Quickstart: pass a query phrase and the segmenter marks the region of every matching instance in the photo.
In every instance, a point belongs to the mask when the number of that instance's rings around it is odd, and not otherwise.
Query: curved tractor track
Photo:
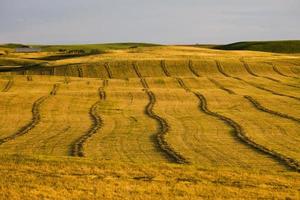
[[[247,81],[241,78],[233,76],[230,75],[225,72],[220,62],[218,61],[216,61],[217,65],[217,67],[220,73],[229,78],[232,78],[238,80],[247,84],[251,86],[261,90],[266,91],[274,95],[285,97],[287,97],[300,101],[300,98],[298,97],[293,96],[285,94],[279,93],[270,89],[268,89],[264,87],[258,85]]]
[[[159,124],[159,129],[156,135],[156,141],[160,149],[165,153],[167,158],[172,162],[174,162],[180,164],[185,164],[189,163],[184,157],[177,152],[171,147],[170,147],[165,138],[165,136],[169,130],[169,126],[166,120],[154,113],[153,109],[156,102],[156,98],[153,92],[146,90],[146,92],[149,98],[149,103],[146,107],[145,113],[151,118],[156,120]]]
[[[99,89],[99,96],[100,100],[96,102],[96,103],[92,105],[89,111],[89,114],[92,121],[92,124],[90,128],[78,139],[74,142],[71,148],[71,156],[78,157],[85,157],[84,146],[84,145],[89,138],[90,138],[100,130],[103,125],[103,121],[101,117],[99,115],[97,111],[98,105],[102,103],[100,102],[106,100],[106,94],[103,87],[102,87],[100,88]]]
[[[188,65],[189,69],[192,73],[193,74],[197,77],[201,77],[200,76],[195,69],[194,69],[192,60],[189,60],[189,61]]]
[[[287,77],[293,78],[296,79],[300,79],[298,77],[290,76],[285,74],[280,71],[274,63],[267,63],[271,65],[272,65],[273,71],[282,76]]]
[[[77,66],[78,76],[79,77],[83,78],[84,77],[83,70],[81,66]]]
[[[243,143],[248,145],[250,147],[260,152],[268,155],[272,157],[279,162],[286,165],[286,166],[295,171],[300,172],[300,163],[296,160],[292,158],[288,157],[277,152],[264,146],[257,143],[250,139],[245,133],[243,129],[238,123],[231,119],[220,114],[219,113],[210,111],[207,106],[207,100],[202,94],[195,92],[194,93],[198,98],[200,100],[200,104],[199,108],[205,113],[214,117],[224,122],[232,128],[234,132],[236,137]]]
[[[190,88],[187,87],[181,78],[176,78],[179,85],[181,87],[188,92],[192,91],[190,89]]]
[[[146,93],[148,95],[149,101],[145,109],[145,114],[151,118],[157,121],[159,125],[158,131],[155,135],[155,140],[158,147],[160,151],[164,153],[165,157],[172,162],[180,164],[185,164],[189,163],[184,157],[177,152],[171,147],[170,147],[165,138],[165,136],[169,130],[169,125],[165,119],[154,113],[153,109],[155,105],[156,101],[156,97],[155,97],[154,93],[149,90],[149,87],[146,81],[143,77],[139,72],[138,68],[135,65],[135,70],[137,74],[140,78],[142,85],[143,86]]]
[[[2,92],[8,92],[11,88],[12,87],[14,82],[13,79],[9,79],[7,83],[3,89],[2,88]]]
[[[18,131],[11,135],[7,137],[0,139],[0,145],[1,145],[11,140],[13,140],[22,135],[26,134],[38,124],[40,123],[41,117],[40,110],[41,106],[46,100],[52,96],[54,96],[58,93],[57,92],[59,85],[57,84],[56,83],[53,87],[53,88],[49,95],[41,97],[34,102],[32,108],[32,118],[30,122],[24,126],[19,129]]]
[[[284,118],[292,120],[298,123],[300,123],[300,119],[289,115],[287,114],[282,113],[275,111],[269,109],[263,106],[256,100],[253,97],[249,96],[244,96],[244,98],[246,98],[253,106],[259,110],[260,110],[267,113],[278,116]]]
[[[138,68],[138,65],[135,63],[132,64],[134,70],[136,74],[140,79],[142,85],[144,89],[149,89],[149,86],[145,79],[141,74]]]
[[[109,79],[112,79],[113,78],[112,73],[109,66],[109,63],[105,63],[104,66],[105,68]]]
[[[166,66],[166,61],[165,60],[161,60],[161,67],[165,75],[165,76],[170,77],[171,76]]]
[[[265,76],[260,76],[254,73],[251,69],[248,63],[242,58],[241,57],[240,62],[242,62],[244,67],[245,67],[246,71],[253,76],[267,79],[274,82],[279,83],[283,85],[290,86],[288,87],[300,88],[297,86],[293,85],[284,83],[279,80],[269,77]],[[271,64],[273,68],[273,70],[281,75],[283,74],[281,73],[280,73],[278,69],[272,64]]]
[[[216,87],[228,93],[229,94],[237,94],[235,92],[227,88],[226,88],[221,84],[215,80],[211,78],[208,78]]]

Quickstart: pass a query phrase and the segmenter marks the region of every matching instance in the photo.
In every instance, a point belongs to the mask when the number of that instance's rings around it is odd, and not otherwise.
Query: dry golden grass
[[[243,171],[228,169],[213,168],[209,169],[195,166],[180,166],[172,164],[128,164],[112,162],[100,162],[59,157],[55,158],[51,157],[5,156],[1,156],[0,175],[0,198],[3,199],[246,199],[254,199],[258,198],[271,199],[299,199],[299,193],[300,177],[298,173],[284,172],[279,174],[268,171]]]
[[[0,73],[0,177],[0,199],[39,199],[43,198],[60,199],[203,199],[251,199],[255,198],[298,199],[300,187],[299,167],[300,157],[300,115],[299,72],[300,57],[296,54],[279,54],[244,51],[225,51],[191,47],[162,46],[132,49],[114,50],[102,55],[93,55],[54,61],[49,61],[47,65],[23,71]],[[26,54],[11,53],[4,58],[30,63],[30,58],[39,59],[51,54],[44,53]]]

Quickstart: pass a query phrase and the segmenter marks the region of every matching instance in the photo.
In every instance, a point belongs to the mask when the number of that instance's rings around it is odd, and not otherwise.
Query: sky
[[[240,41],[259,40],[275,40],[300,39],[300,11],[300,0],[0,0],[0,43],[52,44],[99,43],[124,42],[142,42],[168,44],[222,44]]]

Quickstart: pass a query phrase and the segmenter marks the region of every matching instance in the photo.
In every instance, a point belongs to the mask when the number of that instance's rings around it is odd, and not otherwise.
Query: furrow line
[[[104,80],[103,81],[103,87],[107,87],[108,85],[108,80],[106,79]]]
[[[162,60],[161,63],[161,67],[165,75],[165,76],[170,77],[171,76],[167,69],[166,65],[166,61],[164,60]]]
[[[145,78],[141,78],[140,80],[143,87],[143,88],[148,89],[149,89],[148,83],[146,82]]]
[[[208,78],[214,85],[220,89],[225,91],[226,92],[230,94],[237,94],[235,92],[227,88],[226,88],[221,84],[215,80],[211,78]]]
[[[296,160],[292,158],[288,157],[277,152],[264,146],[257,143],[248,137],[245,133],[242,127],[238,123],[231,119],[220,114],[219,113],[210,111],[207,106],[207,101],[205,97],[201,94],[197,92],[193,92],[198,98],[200,100],[200,104],[199,108],[205,113],[209,115],[213,116],[220,120],[224,122],[232,128],[234,132],[236,137],[243,143],[248,145],[250,147],[260,152],[270,156],[274,159],[283,164],[284,164],[291,169],[300,172],[300,163]]]
[[[242,79],[238,77],[236,77],[229,75],[224,71],[220,62],[218,61],[216,61],[218,68],[218,69],[224,76],[238,80],[243,82],[249,85],[258,89],[266,91],[273,94],[274,95],[280,96],[287,97],[297,100],[299,100],[300,102],[300,98],[293,96],[285,94],[279,93],[275,91],[265,88],[256,84],[251,83]]]
[[[110,80],[111,79],[113,78],[112,73],[109,66],[109,63],[105,63],[104,66],[106,70],[107,74]]]
[[[230,75],[225,72],[221,64],[218,60],[215,60],[216,65],[219,72],[225,76],[228,77],[232,77]]]
[[[279,93],[277,92],[263,87],[249,82],[237,77],[231,77],[237,80],[239,80],[245,83],[261,90],[263,90],[273,94],[274,95],[285,97],[287,97],[300,101],[300,98],[298,97],[293,96],[285,94]]]
[[[70,78],[68,74],[68,67],[66,67],[64,71],[64,82],[65,84],[69,84],[70,82]]]
[[[139,70],[138,71],[138,67],[137,63],[133,62],[132,65],[134,70],[136,74],[139,78],[142,78],[142,76]]]
[[[260,77],[258,75],[253,72],[247,62],[242,58],[241,57],[240,61],[243,65],[247,72],[253,76],[258,77]]]
[[[41,118],[40,109],[42,104],[51,96],[52,96],[56,95],[58,86],[58,84],[54,84],[53,88],[49,95],[41,97],[34,102],[32,108],[32,118],[29,123],[19,129],[18,131],[11,135],[4,138],[0,139],[0,145],[1,145],[7,142],[15,139],[18,137],[28,133],[31,130],[40,122]]]
[[[190,88],[187,87],[181,78],[176,78],[178,83],[180,86],[181,87],[188,92],[192,91],[190,89]]]
[[[88,139],[92,137],[93,135],[97,133],[99,129],[103,126],[103,121],[101,117],[99,115],[97,111],[97,109],[101,102],[102,101],[106,99],[106,94],[103,88],[99,88],[99,94],[100,100],[96,102],[96,103],[92,105],[89,111],[89,114],[92,121],[92,124],[90,128],[79,138],[74,142],[71,148],[71,156],[78,157],[85,157],[84,146],[84,145]]]
[[[193,66],[193,64],[192,60],[189,60],[188,66],[190,70],[196,77],[200,77],[200,76],[196,71]]]
[[[83,70],[81,66],[77,66],[78,74],[79,77],[83,78],[84,77],[83,74]]]
[[[260,110],[264,112],[278,116],[284,118],[292,120],[298,123],[300,123],[300,118],[297,118],[284,113],[282,113],[275,111],[269,109],[261,105],[261,103],[260,103],[252,97],[247,95],[243,97],[246,98],[253,106],[259,110]]]
[[[11,88],[12,87],[14,82],[13,79],[9,79],[7,83],[3,89],[2,92],[8,92]]]
[[[273,71],[282,76],[286,77],[290,77],[294,78],[294,77],[286,75],[281,72],[280,71],[277,67],[277,66],[272,63],[271,63],[273,70]]]
[[[102,101],[106,100],[107,96],[106,98],[106,92],[105,92],[103,87],[100,87],[99,90],[99,94],[100,100],[104,100]]]
[[[135,72],[140,79],[141,83],[143,87],[143,88],[148,89],[149,87],[149,86],[146,81],[145,79],[141,74],[138,68],[138,65],[135,63],[132,64],[132,65]]]
[[[165,153],[166,157],[167,158],[172,162],[174,162],[180,164],[185,164],[189,163],[184,157],[177,152],[171,147],[170,147],[165,138],[166,135],[169,130],[169,125],[166,120],[154,113],[153,109],[156,102],[156,98],[153,92],[146,90],[146,92],[149,98],[149,102],[147,106],[146,107],[145,112],[150,118],[154,119],[158,122],[159,126],[159,128],[155,138],[159,148],[161,149],[161,151]]]
[[[252,76],[264,78],[277,83],[281,83],[280,84],[292,87],[299,88],[298,86],[288,84],[284,83],[279,80],[269,77],[265,76],[260,76],[254,73],[251,69],[247,62],[243,59],[241,57],[240,61],[244,64],[243,65],[249,74],[254,75]],[[271,64],[273,66],[273,70],[276,72],[278,72],[278,70],[276,71],[274,70],[274,66],[275,65]],[[267,64],[269,64],[268,62]]]
[[[289,84],[285,83],[282,82],[282,81],[272,78],[264,76],[261,77],[265,78],[271,80],[271,81],[279,83],[283,85],[290,86],[288,87],[300,88],[299,86]]]

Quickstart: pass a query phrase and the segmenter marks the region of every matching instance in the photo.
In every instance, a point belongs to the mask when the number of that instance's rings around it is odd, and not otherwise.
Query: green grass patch
[[[243,42],[239,42],[226,45],[224,45],[216,46],[215,49],[228,50],[242,50],[261,51],[267,52],[282,53],[300,53],[300,40],[288,40],[286,41],[263,41]]]

